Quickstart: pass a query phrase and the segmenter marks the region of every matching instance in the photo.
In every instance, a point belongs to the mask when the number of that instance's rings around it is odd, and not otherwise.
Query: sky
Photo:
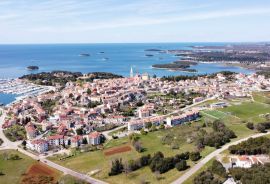
[[[247,42],[270,41],[270,0],[0,0],[0,44],[33,43],[120,43],[155,42]]]

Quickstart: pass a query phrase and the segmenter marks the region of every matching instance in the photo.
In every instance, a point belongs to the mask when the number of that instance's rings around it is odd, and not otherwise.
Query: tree
[[[27,143],[26,140],[23,140],[22,143],[23,146],[26,146]]]
[[[139,140],[140,138],[138,134],[137,133],[133,133],[129,135],[129,138],[130,142],[134,143],[135,142]]]
[[[178,171],[182,171],[187,169],[187,164],[185,160],[180,160],[180,162],[178,162],[175,166]]]
[[[199,152],[191,152],[189,155],[189,156],[192,161],[196,161],[200,159],[201,157]]]
[[[254,124],[250,122],[249,121],[246,125],[246,127],[252,130],[254,129]]]
[[[139,141],[135,141],[137,142],[134,142],[133,147],[134,145],[135,150],[140,153],[143,152],[143,148],[140,142]]]
[[[76,129],[77,136],[78,135],[83,135],[83,129],[81,128],[80,128]]]
[[[155,124],[152,124],[150,131],[156,131],[157,129]]]
[[[145,124],[145,128],[150,129],[152,127],[152,123],[150,122],[146,122]]]
[[[151,161],[151,155],[150,154],[140,157],[139,162],[140,160],[140,164],[142,167],[145,166],[149,165]]]
[[[121,173],[122,173],[122,172],[124,168],[123,164],[122,163],[122,159],[114,159],[116,160],[112,161],[111,171],[109,172],[109,176],[117,175]]]
[[[256,130],[262,133],[265,133],[266,127],[262,124],[260,123],[256,125]]]
[[[165,129],[165,125],[163,124],[162,123],[159,127],[159,129]]]
[[[146,135],[147,133],[148,132],[143,129],[140,130],[141,135]]]
[[[198,176],[197,175],[194,179],[193,183],[196,184],[221,184],[222,182],[218,179],[214,177],[213,173],[212,173],[209,171],[205,171],[201,172]]]
[[[227,176],[226,170],[220,162],[216,160],[214,160],[211,167],[210,168],[211,171],[215,174],[219,175],[221,177],[226,178]]]
[[[83,138],[82,143],[83,144],[88,144],[88,142],[86,138]]]
[[[87,94],[90,95],[91,95],[91,89],[88,88],[87,90]]]

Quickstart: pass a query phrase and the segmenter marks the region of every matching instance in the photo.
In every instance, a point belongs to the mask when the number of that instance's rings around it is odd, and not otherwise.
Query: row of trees
[[[205,77],[207,76],[208,78],[212,78],[216,77],[217,74],[220,73],[227,77],[229,77],[236,73],[235,72],[227,71],[223,71],[215,73],[209,75],[205,74],[203,75],[189,76],[185,75],[175,76],[164,76],[160,79],[163,81],[175,81],[177,82],[183,80],[196,80],[200,77]]]
[[[257,138],[251,138],[246,141],[239,143],[241,144],[234,145],[229,147],[229,150],[231,154],[250,155],[262,154],[266,154],[270,153],[270,139],[266,137],[259,137]]]
[[[270,164],[266,164],[264,165],[254,165],[250,168],[233,168],[229,170],[229,171],[234,179],[234,180],[239,181],[243,184],[269,184],[270,182]]]
[[[246,124],[246,127],[252,130],[255,129],[259,132],[264,133],[265,133],[267,129],[270,129],[270,122],[267,122],[259,123],[255,125],[253,123],[249,122]]]
[[[161,174],[166,172],[174,168],[175,168],[179,171],[187,170],[188,166],[186,160],[191,159],[189,160],[195,161],[199,160],[201,157],[199,152],[190,152],[192,153],[187,152],[175,155],[176,156],[170,157],[164,157],[164,155],[162,152],[158,152],[153,155],[153,157],[149,154],[141,157],[135,160],[132,159],[125,163],[122,162],[122,159],[117,159],[113,161],[112,160],[112,165],[110,173],[109,171],[109,176],[117,175],[123,172],[127,173],[130,172],[134,171],[146,166],[149,166],[152,172],[159,173]]]

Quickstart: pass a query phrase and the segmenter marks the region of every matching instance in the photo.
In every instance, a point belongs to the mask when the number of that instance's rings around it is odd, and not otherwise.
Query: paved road
[[[247,137],[233,142],[225,145],[221,148],[216,150],[208,155],[194,166],[180,177],[171,184],[182,184],[184,182],[194,174],[200,169],[209,161],[215,157],[219,154],[227,149],[232,145],[235,145],[247,140],[247,139],[252,138],[254,138],[264,136],[268,134],[270,134],[270,132],[266,132],[268,133],[261,133],[253,135]]]
[[[8,139],[6,137],[3,132],[2,125],[4,121],[5,116],[6,116],[4,112],[3,114],[0,118],[0,138],[5,142],[1,145],[0,150],[12,149],[17,150],[22,153],[36,160],[39,160],[45,164],[51,167],[63,172],[63,173],[71,175],[82,180],[84,180],[92,184],[106,184],[106,182],[101,181],[81,173],[74,171],[70,169],[57,164],[40,156],[35,155],[25,150],[18,147],[21,143],[20,141],[16,142],[12,142]]]
[[[105,131],[101,133],[106,137],[107,140],[111,140],[112,138],[113,137],[108,134],[114,131],[118,130],[122,128],[127,127],[126,123],[125,125],[120,126],[111,130]]]

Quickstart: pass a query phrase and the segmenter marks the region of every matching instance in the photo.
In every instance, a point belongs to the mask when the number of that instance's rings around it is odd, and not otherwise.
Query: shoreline
[[[166,70],[171,71],[175,72],[173,71],[178,71],[190,73],[198,73],[197,69],[195,72],[194,70],[194,72],[183,69],[178,69],[166,68],[162,68],[151,66],[151,68],[155,69]]]

